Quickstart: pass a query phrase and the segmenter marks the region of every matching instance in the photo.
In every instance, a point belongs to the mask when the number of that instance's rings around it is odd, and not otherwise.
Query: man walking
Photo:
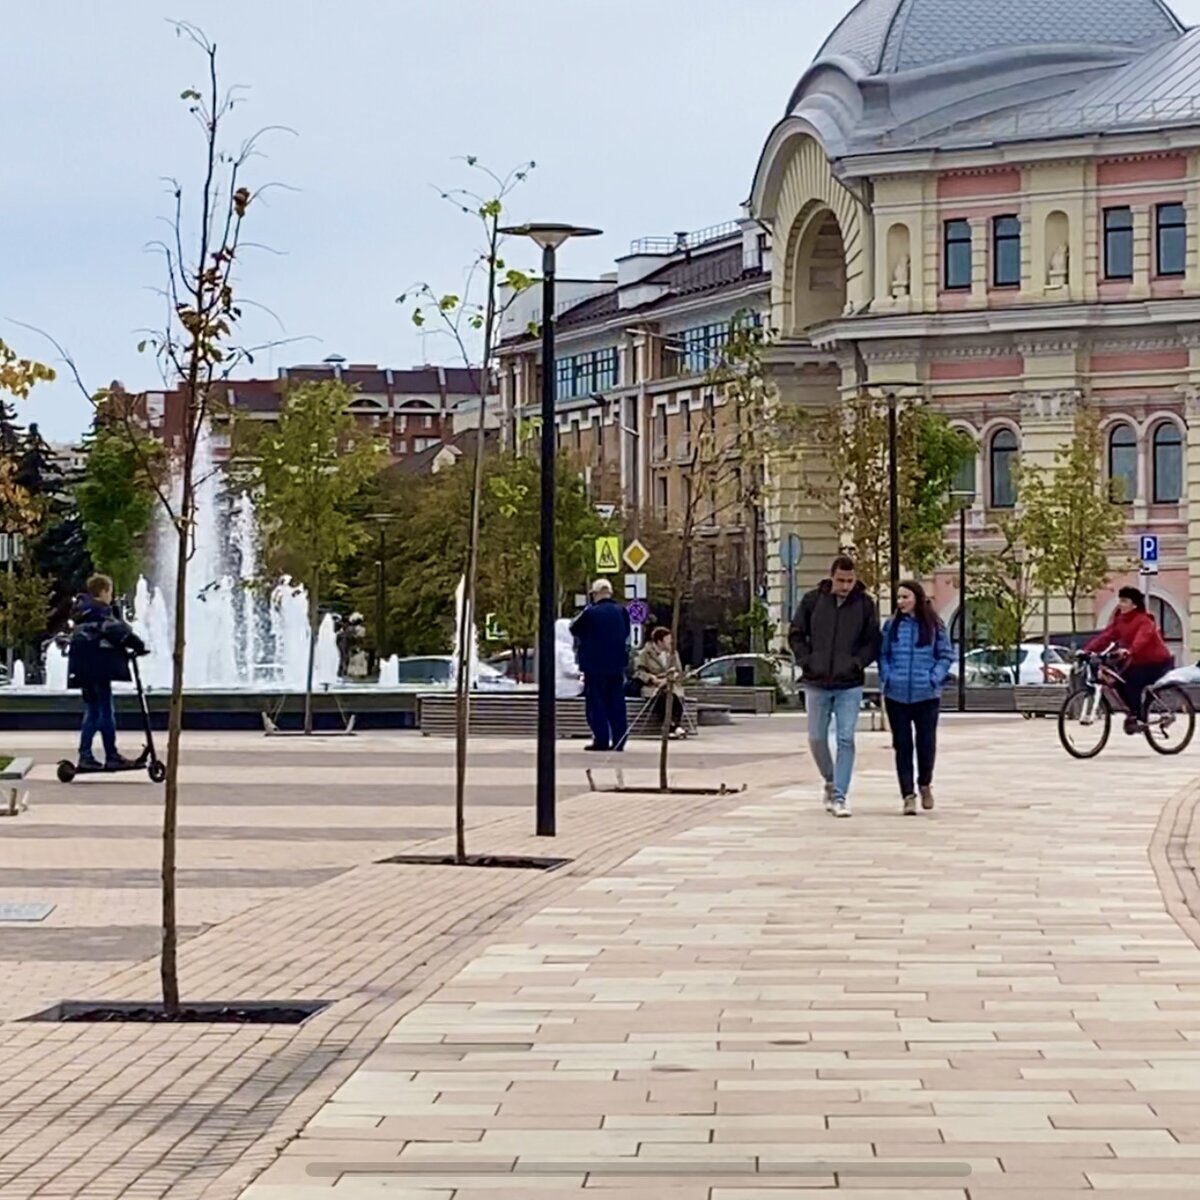
[[[572,622],[571,632],[579,641],[578,665],[584,676],[584,690],[587,719],[593,734],[593,743],[585,748],[590,751],[623,751],[628,729],[628,723],[624,693],[631,631],[629,612],[614,600],[612,584],[602,577],[593,584],[591,593],[592,603]]]
[[[843,555],[834,559],[829,577],[803,598],[792,619],[788,640],[804,679],[810,751],[823,779],[826,810],[841,818],[850,818],[849,793],[855,757],[855,733],[863,698],[864,670],[877,659],[880,647],[880,630],[876,606],[859,579],[854,561]],[[829,745],[830,721],[836,722],[836,763],[831,757]]]

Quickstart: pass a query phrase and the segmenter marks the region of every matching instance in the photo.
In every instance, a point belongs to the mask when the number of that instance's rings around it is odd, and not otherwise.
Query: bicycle
[[[1066,752],[1076,759],[1092,759],[1103,750],[1110,737],[1114,712],[1133,716],[1119,691],[1125,681],[1114,665],[1119,655],[1118,647],[1109,647],[1101,653],[1079,654],[1079,668],[1074,678],[1076,685],[1064,702],[1059,714],[1058,729],[1060,740]],[[1136,717],[1133,732],[1143,732],[1153,751],[1164,755],[1179,755],[1189,746],[1195,733],[1196,712],[1188,693],[1178,684],[1155,684],[1146,688],[1143,694],[1141,714]]]

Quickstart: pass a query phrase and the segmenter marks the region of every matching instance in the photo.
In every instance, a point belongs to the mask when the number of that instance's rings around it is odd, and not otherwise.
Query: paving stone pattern
[[[821,813],[811,782],[754,793],[578,884],[472,955],[452,979],[410,1010],[273,1164],[242,1195],[242,1200],[482,1200],[486,1197],[618,1195],[624,1200],[773,1200],[833,1189],[861,1200],[1064,1200],[1096,1192],[1128,1200],[1200,1196],[1200,926],[1184,908],[1197,800],[1193,761],[1162,761],[1136,741],[1119,739],[1099,762],[1077,765],[1059,750],[1051,722],[945,726],[938,809],[932,817],[903,818],[882,753],[867,751],[851,823]]]
[[[405,832],[449,823],[452,755],[417,738],[368,736],[353,743],[360,763],[328,773],[312,767],[318,744],[231,738],[196,739],[197,752],[220,751],[221,771],[231,778],[222,812],[189,808],[193,782],[184,785],[181,868],[193,874],[181,894],[184,999],[329,999],[334,1005],[299,1029],[274,1027],[67,1025],[13,1021],[62,998],[145,1000],[158,995],[157,967],[141,937],[156,937],[157,893],[128,872],[154,871],[159,850],[157,813],[142,801],[151,785],[131,779],[64,788],[51,780],[52,766],[39,766],[33,809],[20,818],[23,829],[56,827],[42,840],[28,833],[0,845],[0,886],[7,901],[50,900],[57,908],[37,930],[59,945],[34,954],[12,940],[18,927],[0,927],[0,961],[11,983],[1,1000],[8,1021],[0,1027],[0,1197],[236,1197],[412,1008],[437,989],[487,939],[648,844],[729,807],[730,799],[577,796],[564,803],[555,850],[576,860],[567,870],[549,873],[376,866],[376,858],[408,849],[448,849],[449,840],[405,841]],[[545,853],[548,844],[531,836],[532,746],[480,742],[482,752],[505,760],[505,769],[478,770],[474,786],[493,790],[493,803],[471,811],[472,841],[478,849],[519,854]],[[746,760],[745,744],[726,734],[680,752],[683,782],[699,782]],[[754,747],[766,762],[742,773],[779,783],[800,771],[795,728],[768,725]],[[144,825],[145,836],[120,839],[58,838],[59,826],[108,818],[118,825]],[[424,787],[441,798],[440,812],[426,802],[418,818],[379,777],[433,777]],[[266,775],[293,788],[294,806],[256,807],[259,780]],[[291,887],[239,888],[241,872],[292,872]],[[248,826],[244,843],[205,837],[205,822]],[[562,754],[563,778],[580,780],[590,757],[568,749]],[[3,884],[5,871],[47,872],[31,888]],[[254,827],[302,829],[302,841],[252,836]],[[628,754],[625,768],[652,772],[653,752]],[[421,762],[410,773],[378,762],[411,754]],[[321,826],[360,829],[362,838],[321,837]],[[315,884],[305,873],[323,865],[337,872]],[[342,786],[374,802],[343,805]],[[396,836],[380,842],[390,822]]]

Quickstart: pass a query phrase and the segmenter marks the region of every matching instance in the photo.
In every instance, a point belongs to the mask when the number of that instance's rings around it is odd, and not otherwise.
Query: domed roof
[[[1146,48],[1179,36],[1184,29],[1163,0],[859,0],[825,43],[815,59],[817,63],[849,58],[868,75],[894,74],[931,67],[993,51],[1035,45],[1061,45]]]

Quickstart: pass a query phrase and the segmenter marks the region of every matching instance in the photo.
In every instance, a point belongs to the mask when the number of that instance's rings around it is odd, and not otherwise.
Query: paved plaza
[[[1158,760],[1141,740],[1119,738],[1095,763],[1073,763],[1058,746],[1052,722],[993,718],[946,720],[935,815],[901,818],[884,735],[863,733],[853,821],[836,823],[821,811],[797,718],[750,719],[676,748],[680,783],[748,784],[737,796],[586,795],[581,774],[597,757],[562,748],[559,839],[531,837],[532,745],[480,740],[475,751],[470,799],[474,850],[566,855],[572,864],[552,873],[376,865],[385,854],[448,846],[452,744],[398,734],[309,743],[220,734],[188,738],[181,851],[184,994],[191,999],[329,999],[333,1005],[300,1027],[54,1025],[16,1020],[60,999],[155,997],[159,791],[138,778],[54,783],[51,734],[22,737],[39,761],[31,810],[1,827],[0,901],[55,904],[42,922],[0,925],[4,975],[0,1103],[0,1197],[197,1197],[206,1200],[443,1200],[609,1194],[627,1200],[773,1200],[837,1189],[863,1200],[1065,1198],[1095,1190],[1124,1199],[1196,1196],[1200,1177],[1200,903],[1195,877],[1196,759]],[[636,746],[624,764],[629,776],[652,777],[654,747]]]

